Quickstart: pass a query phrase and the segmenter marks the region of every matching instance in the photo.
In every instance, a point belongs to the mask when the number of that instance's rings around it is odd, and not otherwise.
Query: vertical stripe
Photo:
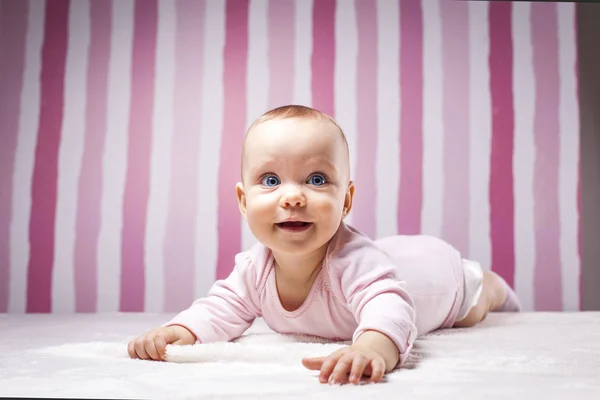
[[[221,135],[221,160],[229,160],[221,163],[219,169],[218,206],[218,249],[217,280],[227,277],[232,270],[235,254],[241,250],[241,219],[235,195],[235,184],[239,181],[240,169],[240,158],[238,154],[241,149],[246,125],[246,100],[243,94],[246,93],[246,77],[248,42],[248,16],[249,0],[226,0],[226,39],[224,53],[224,74],[223,78],[224,92],[224,116],[223,129]],[[235,157],[227,156],[232,151],[237,153]]]
[[[58,160],[58,172],[54,253],[52,281],[52,312],[73,312],[75,308],[75,278],[74,255],[78,184],[83,156],[86,124],[85,117],[86,91],[86,76],[90,38],[90,1],[77,1],[72,3],[69,10],[68,37],[64,83],[64,103]]]
[[[443,208],[440,203],[443,199],[444,181],[444,145],[443,100],[442,37],[442,24],[440,8],[440,0],[422,1],[423,11],[423,164],[422,179],[423,191],[421,219],[421,233],[438,237],[442,235],[442,228]]]
[[[489,81],[490,77],[488,63],[489,53],[488,2],[469,2],[469,57],[470,61],[469,72],[469,132],[470,138],[469,167],[469,192],[470,198],[469,237],[469,253],[467,257],[477,261],[486,269],[490,268],[491,251],[490,234],[490,216],[489,193],[489,169],[491,133],[491,110]]]
[[[25,64],[26,40],[29,7],[26,1],[14,2],[4,0],[0,1],[0,77],[0,132],[2,132],[2,144],[0,148],[0,313],[8,312],[10,272],[10,230],[12,215],[12,190],[14,166],[18,137],[21,94]]]
[[[336,114],[336,121],[344,132],[349,148],[351,180],[356,177],[356,155],[360,152],[356,142],[357,134],[357,72],[358,38],[356,10],[352,2],[348,2],[343,6],[337,8],[335,14],[335,51],[334,55],[335,60],[334,69],[334,107]],[[345,219],[346,224],[354,225],[354,218],[360,207],[355,202],[352,210]],[[363,193],[368,188],[360,186],[356,188],[355,201],[363,197]]]
[[[194,286],[195,264],[194,260],[196,208],[198,196],[198,171],[196,167],[198,155],[202,113],[201,104],[203,65],[203,41],[204,1],[184,0],[177,3],[177,21],[175,58],[177,67],[175,78],[173,109],[173,127],[169,212],[165,240],[165,269],[164,273],[165,291],[165,311],[172,312],[185,308],[194,300],[195,284]]]
[[[578,193],[578,169],[580,141],[579,136],[579,118],[577,94],[575,5],[560,2],[557,6],[558,16],[558,41],[560,88],[559,110],[560,146],[559,204],[560,208],[560,247],[562,275],[562,311],[580,311],[580,293],[579,284],[581,272],[581,262],[578,251],[578,207],[577,203]]]
[[[311,59],[312,75],[311,85],[312,95],[312,106],[317,109],[333,117],[335,116],[334,103],[335,35],[335,24],[336,0],[316,0],[313,5],[312,18],[313,36],[312,45],[313,50]]]
[[[379,130],[377,123],[377,47],[377,19],[376,0],[355,0],[356,20],[358,31],[357,80],[357,109],[361,111],[356,113],[357,123],[357,138],[356,142],[357,150],[355,179],[356,183],[356,192],[354,200],[354,225],[370,237],[375,237],[377,232],[375,207],[376,203],[376,167],[375,163]]]
[[[407,0],[401,0],[400,5],[400,76],[401,98],[400,121],[400,183],[398,205],[398,232],[402,234],[418,234],[421,229],[422,192],[422,164],[423,142],[422,124],[423,110],[423,21],[421,1]]]
[[[313,23],[312,18],[313,0],[295,0],[294,26],[295,26],[293,46],[295,50],[294,55],[294,92],[293,103],[307,106],[311,106],[312,102],[311,84],[312,76],[311,66],[312,48],[313,43],[312,39]]]
[[[399,44],[400,40],[399,13],[399,3],[386,0],[377,0],[377,27],[378,31],[377,52],[377,125],[379,129],[377,144],[376,171],[376,218],[377,238],[397,234],[397,208],[393,206],[398,203],[399,163],[399,126],[398,112],[400,105]]]
[[[578,164],[577,193],[577,245],[578,255],[580,262],[580,271],[578,279],[579,281],[578,289],[579,291],[579,310],[583,310],[583,280],[582,245],[582,233],[581,210],[581,157]]]
[[[145,278],[144,245],[149,187],[150,147],[151,143],[156,41],[157,33],[157,1],[148,1],[136,0],[135,5],[131,81],[131,104],[128,137],[126,182],[123,207],[123,232],[121,254],[122,260],[121,273],[120,311],[142,311],[144,306],[144,284]]]
[[[492,117],[492,141],[490,165],[490,207],[492,251],[492,268],[504,278],[512,286],[514,282],[514,212],[512,160],[513,156],[514,126],[512,83],[512,61],[511,14],[512,4],[503,2],[491,2],[489,8],[490,50],[489,66],[490,70],[490,86],[493,112]]]
[[[196,242],[196,296],[202,296],[206,295],[216,276],[216,272],[218,249],[218,188],[220,184],[218,171],[219,165],[221,140],[219,135],[222,131],[224,118],[223,105],[224,101],[223,74],[223,54],[225,42],[225,2],[218,0],[206,0],[206,12],[204,22],[205,29],[204,38],[211,38],[204,43],[204,60],[203,99],[202,108],[204,115],[212,117],[202,119],[202,126],[200,134],[199,175],[198,187],[203,188],[203,195],[199,197],[196,224],[196,237],[202,238]],[[234,189],[230,188],[230,196],[234,197]],[[233,260],[228,260],[231,266]]]
[[[14,172],[12,186],[12,215],[10,235],[10,286],[8,312],[22,313],[26,311],[28,265],[30,256],[29,225],[31,209],[31,186],[35,161],[35,151],[40,112],[41,88],[40,78],[42,49],[45,24],[45,2],[30,2],[27,23],[27,30],[25,60],[20,105],[19,126],[14,165]]]
[[[269,30],[269,26],[271,18],[269,8],[273,1],[265,0],[253,0],[249,3],[248,26],[248,42],[247,77],[246,104],[246,111],[245,130],[250,126],[253,121],[274,105],[270,103],[270,92],[279,90],[273,87],[283,84],[279,81],[275,81],[271,68],[278,68],[278,62],[284,62],[282,64],[293,63],[293,59],[283,61],[272,57],[277,57],[271,49]],[[256,243],[256,239],[253,235],[246,220],[241,217],[241,250],[248,250]],[[290,76],[285,76],[286,81],[293,81]],[[237,180],[241,179],[239,171]]]
[[[469,138],[469,25],[468,2],[453,2],[441,1],[442,34],[443,42],[442,48],[443,70],[443,106],[444,144],[444,186],[442,237],[448,241],[464,255],[469,255],[469,211],[470,207],[469,196],[469,159],[468,155],[470,151]]]
[[[533,46],[533,62],[535,73],[535,90],[536,98],[534,118],[534,135],[536,150],[534,170],[534,199],[535,245],[536,256],[535,265],[535,310],[558,311],[562,309],[561,261],[559,234],[560,229],[558,195],[559,159],[559,95],[557,15],[556,5],[551,3],[533,3],[531,13],[531,31]]]
[[[119,310],[119,300],[121,269],[121,259],[120,255],[123,219],[123,197],[127,164],[127,155],[128,129],[131,91],[131,56],[134,20],[133,15],[134,0],[119,0],[112,3],[110,50],[108,82],[107,129],[105,139],[105,145],[102,161],[102,188],[100,233],[98,243],[98,286],[97,312],[113,312]]]
[[[69,6],[69,0],[58,0],[45,10],[45,26],[42,50],[41,91],[40,114],[31,191],[31,213],[29,226],[30,256],[28,267],[27,294],[27,312],[51,312],[51,307],[53,258],[54,260],[55,217],[57,194],[58,155],[62,122],[65,66],[67,47],[67,33]]]
[[[519,172],[514,175],[514,287],[525,310],[534,310],[533,296],[535,253],[534,225],[533,179],[535,150],[533,134],[533,122],[535,95],[532,85],[534,81],[534,72],[532,62],[532,49],[530,23],[531,4],[526,2],[513,4],[512,15],[511,34],[513,41],[513,83],[514,119],[514,152],[512,169]]]
[[[181,235],[175,234],[172,238],[167,233],[167,220],[169,212],[169,198],[171,177],[172,137],[174,133],[174,82],[176,74],[176,59],[175,55],[176,37],[176,2],[169,0],[158,0],[158,17],[156,56],[155,60],[156,66],[154,84],[154,101],[152,139],[152,146],[150,164],[150,186],[145,236],[145,269],[146,275],[144,291],[145,295],[144,312],[164,312],[165,294],[167,282],[173,282],[175,287],[179,287],[179,282],[175,283],[170,279],[165,279],[165,275],[169,272],[166,268],[165,261],[170,255],[166,253],[165,240],[169,241],[178,240]],[[185,282],[193,287],[193,281]],[[198,135],[197,130],[193,135]],[[195,186],[196,182],[190,184]]]
[[[78,198],[76,220],[74,267],[76,312],[95,312],[97,300],[97,248],[100,226],[102,182],[102,154],[104,150],[107,121],[107,80],[110,51],[110,38],[112,1],[90,0],[90,43],[87,67],[87,91],[85,115],[85,144],[78,184]]]
[[[268,38],[269,48],[268,52],[269,66],[269,109],[283,105],[291,104],[292,100],[294,80],[290,78],[294,76],[294,47],[290,44],[294,43],[294,35],[295,31],[294,20],[294,11],[295,9],[294,0],[269,0],[268,5]]]
[[[577,150],[577,154],[578,158],[577,163],[577,224],[577,254],[579,262],[579,266],[580,270],[578,279],[579,283],[578,287],[579,295],[579,310],[583,310],[583,269],[582,246],[582,233],[581,208],[582,207],[581,194],[582,189],[581,186],[581,141],[581,123],[580,96],[579,62],[579,48],[578,46],[580,42],[578,36],[579,30],[578,9],[575,7],[573,14],[573,21],[575,40],[574,38],[575,54],[574,70],[575,78],[576,100],[578,114],[575,119],[577,122],[577,128],[579,143]]]

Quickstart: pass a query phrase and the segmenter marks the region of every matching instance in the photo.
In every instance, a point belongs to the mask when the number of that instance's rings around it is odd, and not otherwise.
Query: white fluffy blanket
[[[304,369],[300,362],[303,357],[328,354],[343,345],[313,338],[278,335],[269,330],[261,319],[241,338],[234,342],[187,346],[168,346],[168,362],[154,362],[128,359],[125,343],[132,337],[168,319],[171,315],[131,314],[70,315],[0,315],[0,396],[175,399],[184,398],[319,398],[346,399],[350,398],[453,399],[528,399],[532,397],[548,399],[600,399],[600,313],[523,313],[519,314],[494,314],[476,328],[444,330],[419,338],[412,356],[404,367],[387,375],[385,383],[375,384],[332,386],[320,384],[317,379],[318,373]]]

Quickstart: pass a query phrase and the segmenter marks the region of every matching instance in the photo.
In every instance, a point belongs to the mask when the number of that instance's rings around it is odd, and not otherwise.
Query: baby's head
[[[276,108],[264,114],[253,123],[246,134],[242,154],[242,182],[237,184],[236,189],[240,209],[255,237],[274,252],[298,255],[317,251],[324,248],[337,230],[343,218],[350,212],[354,190],[350,177],[348,146],[342,130],[329,116],[317,110],[302,106],[291,105]]]

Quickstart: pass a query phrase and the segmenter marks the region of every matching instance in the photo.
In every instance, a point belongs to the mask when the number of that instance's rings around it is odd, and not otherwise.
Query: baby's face
[[[291,118],[266,121],[254,127],[246,139],[242,175],[243,182],[236,187],[241,211],[247,220],[251,230],[258,240],[273,251],[293,255],[307,254],[324,248],[337,230],[345,212],[349,211],[353,189],[349,181],[349,167],[347,151],[343,140],[332,124],[316,120]]]

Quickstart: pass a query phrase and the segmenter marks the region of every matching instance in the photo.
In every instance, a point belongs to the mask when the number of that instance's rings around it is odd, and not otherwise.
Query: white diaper
[[[465,318],[472,307],[476,305],[481,294],[483,281],[483,270],[479,263],[467,259],[463,259],[464,278],[465,292],[463,301],[457,315],[456,321],[459,321]]]

